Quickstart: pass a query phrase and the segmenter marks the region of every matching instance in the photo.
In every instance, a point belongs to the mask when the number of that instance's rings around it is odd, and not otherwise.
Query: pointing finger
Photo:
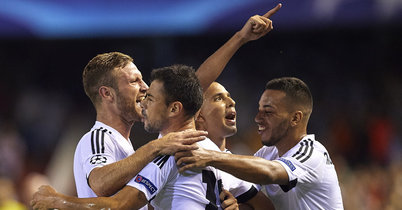
[[[282,5],[280,2],[276,7],[268,11],[267,13],[263,15],[264,17],[269,18],[273,15],[278,11],[279,11],[282,6]]]

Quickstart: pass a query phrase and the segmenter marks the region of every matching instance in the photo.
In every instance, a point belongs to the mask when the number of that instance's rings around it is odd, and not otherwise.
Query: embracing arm
[[[124,159],[104,166],[93,169],[90,174],[88,180],[90,186],[98,196],[110,196],[114,194],[122,188],[150,162],[158,156],[166,154],[171,155],[178,151],[189,150],[193,150],[199,148],[193,143],[205,139],[206,131],[184,131],[182,132],[176,132],[170,133],[159,139],[151,141],[138,149],[135,153]]]
[[[246,23],[241,30],[237,32],[221,47],[213,54],[205,60],[196,72],[198,78],[203,89],[206,90],[212,82],[216,80],[223,70],[226,65],[235,53],[241,46],[250,41],[258,39],[266,34],[273,29],[272,22],[269,18],[273,15],[283,6],[279,4],[275,7],[262,16],[256,15],[250,18]]]
[[[284,167],[279,163],[258,157],[251,156],[237,155],[198,148],[198,150],[183,152],[179,152],[174,155],[177,160],[177,164],[181,171],[183,171],[192,168],[201,168],[207,166],[212,166],[227,172],[241,179],[258,184],[288,184],[288,176]]]
[[[34,194],[32,199],[31,204],[34,210],[60,209],[71,210],[113,209],[138,209],[147,204],[147,200],[144,193],[135,188],[129,186],[125,187],[115,195],[111,197],[80,198],[65,195],[57,192],[49,186],[41,186],[38,191]]]

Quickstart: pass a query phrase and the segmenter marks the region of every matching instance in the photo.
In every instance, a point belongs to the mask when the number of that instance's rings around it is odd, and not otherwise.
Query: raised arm
[[[181,172],[188,169],[195,168],[201,168],[207,166],[212,166],[227,172],[241,179],[258,184],[288,184],[289,180],[286,170],[281,164],[274,161],[270,161],[259,157],[239,155],[237,155],[199,148],[198,150],[183,152],[179,152],[175,154],[175,159],[176,157],[178,167]]]
[[[226,65],[235,53],[241,46],[250,41],[259,39],[273,29],[272,21],[269,18],[273,15],[283,6],[279,4],[275,7],[262,16],[256,15],[252,16],[245,24],[241,30],[237,32],[221,47],[214,53],[203,62],[196,72],[197,77],[200,81],[203,90],[206,90],[212,82],[216,80],[223,70]]]
[[[208,133],[204,131],[184,131],[182,132],[176,132],[170,133],[159,139],[151,141],[138,149],[135,153],[124,159],[104,166],[93,169],[90,174],[88,180],[90,186],[98,196],[111,196],[121,189],[150,162],[159,155],[171,155],[178,151],[189,150],[193,150],[199,148],[193,143],[203,140]]]
[[[69,196],[57,192],[51,187],[47,185],[40,187],[38,191],[34,194],[32,199],[31,204],[34,210],[62,209],[65,210],[75,210],[110,209],[138,209],[147,204],[148,202],[143,192],[140,191],[135,188],[129,186],[125,187],[115,195],[111,197],[80,198]]]

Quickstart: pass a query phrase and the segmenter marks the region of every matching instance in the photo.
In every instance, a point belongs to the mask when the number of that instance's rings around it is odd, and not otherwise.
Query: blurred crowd
[[[229,90],[236,101],[237,117],[239,130],[237,135],[229,139],[229,148],[235,153],[252,155],[261,145],[253,120],[256,113],[258,98],[267,80],[281,76],[295,76],[301,78],[310,86],[314,99],[314,107],[308,131],[315,134],[317,139],[323,143],[329,151],[338,173],[345,209],[351,210],[356,209],[402,209],[402,110],[402,66],[399,61],[402,48],[400,28],[383,30],[380,34],[377,29],[329,30],[302,32],[278,32],[268,36],[263,41],[243,47],[229,64],[219,80]],[[96,116],[82,89],[81,72],[87,61],[98,53],[118,51],[131,55],[144,76],[148,78],[150,69],[176,63],[185,63],[196,67],[224,42],[227,36],[214,37],[167,37],[97,40],[34,40],[22,42],[17,40],[0,41],[3,47],[0,51],[0,67],[4,73],[0,85],[0,210],[29,209],[29,202],[33,192],[42,184],[52,184],[58,191],[75,196],[75,189],[72,172],[72,160],[76,144],[84,133],[92,127]],[[136,124],[131,139],[135,148],[156,137],[143,131],[141,124]]]

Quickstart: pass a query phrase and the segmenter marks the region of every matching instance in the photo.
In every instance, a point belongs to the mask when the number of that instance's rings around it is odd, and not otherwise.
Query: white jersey
[[[285,209],[298,209],[302,210],[313,209],[323,209],[327,210],[334,209],[343,209],[341,193],[335,168],[331,160],[327,151],[323,145],[315,140],[315,135],[306,135],[300,142],[279,158],[276,147],[271,147],[263,146],[260,150],[256,152],[255,156],[261,157],[268,160],[274,160],[281,164],[287,171],[289,178],[289,185],[284,185],[272,184],[264,186],[269,197],[272,201],[276,209],[280,210]]]
[[[235,197],[236,197],[238,203],[242,203],[246,202],[253,197],[258,193],[258,190],[253,186],[255,185],[251,183],[238,178],[229,173],[220,170],[222,179],[221,181],[223,186],[218,188],[221,189],[223,188],[231,192],[231,194]],[[223,152],[230,153],[231,155],[231,152],[227,149]]]
[[[93,169],[99,167],[122,160],[135,152],[130,140],[125,138],[117,131],[111,127],[97,120],[91,130],[82,137],[77,146],[74,157],[74,174],[77,192],[78,197],[82,198],[93,197],[97,197],[97,196],[88,184],[88,179],[89,175]],[[147,204],[140,210],[148,210]]]
[[[96,195],[89,186],[87,179],[91,171],[95,168],[103,166],[123,159],[134,153],[133,147],[130,141],[124,138],[119,132],[103,123],[96,121],[95,124],[90,131],[83,136],[77,145],[74,157],[74,174],[78,197],[84,198],[87,197],[96,197]]]
[[[221,190],[221,186],[228,187],[233,186],[225,186],[226,182],[222,184],[222,179],[228,179],[229,176],[222,173],[221,171],[209,166],[197,171],[187,171],[183,173],[179,173],[174,156],[160,156],[150,163],[133,179],[127,185],[134,187],[143,192],[148,200],[156,210],[161,209],[187,210],[190,208],[193,210],[216,209],[220,209],[220,203],[219,194]],[[236,192],[238,196],[242,196],[247,200],[247,196],[253,197],[258,191],[252,192],[252,186],[249,182],[247,186],[239,187],[240,190]],[[219,151],[221,151],[209,138],[197,143],[202,148]],[[238,184],[241,182],[233,182]]]

